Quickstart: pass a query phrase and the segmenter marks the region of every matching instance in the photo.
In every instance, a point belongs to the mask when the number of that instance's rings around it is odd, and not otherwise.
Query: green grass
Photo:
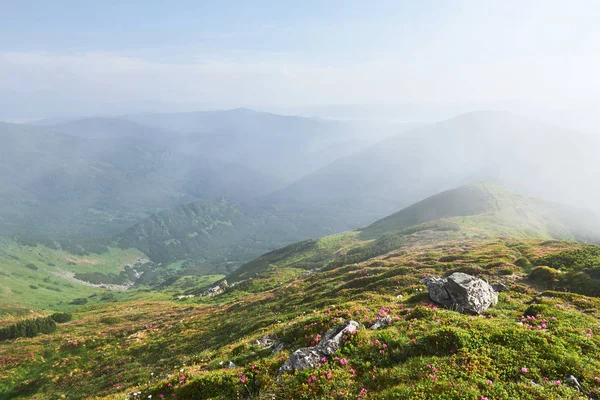
[[[109,248],[108,252],[101,254],[92,254],[85,256],[74,255],[64,251],[56,250],[40,245],[34,246],[26,246],[6,237],[0,237],[0,273],[2,281],[0,288],[0,304],[4,304],[4,310],[0,309],[0,316],[14,315],[15,311],[10,311],[11,307],[19,309],[23,307],[35,310],[50,310],[61,311],[73,308],[69,303],[72,299],[96,295],[100,297],[112,293],[106,289],[87,286],[78,282],[65,278],[65,273],[88,273],[117,274],[122,271],[125,264],[132,263],[139,257],[144,255],[137,250]]]
[[[364,388],[363,399],[577,399],[582,395],[564,382],[565,375],[575,375],[592,397],[600,395],[600,324],[600,299],[573,293],[546,291],[528,280],[532,266],[548,258],[582,260],[579,250],[590,248],[571,242],[513,239],[466,240],[452,239],[397,249],[356,264],[347,264],[310,274],[304,269],[285,267],[273,268],[237,285],[220,296],[175,302],[141,300],[128,302],[90,305],[75,312],[73,321],[59,325],[57,333],[19,340],[17,345],[0,343],[0,392],[7,398],[86,398],[121,399],[134,390],[142,392],[142,398],[159,398],[160,393],[169,398],[232,399],[245,398],[356,399]],[[429,274],[446,274],[459,270],[472,272],[492,282],[506,282],[510,290],[499,295],[499,303],[482,316],[472,317],[432,306],[419,279]],[[316,368],[277,378],[278,367],[296,348],[308,346],[316,335],[339,323],[339,318],[355,320],[369,327],[381,313],[392,315],[393,324],[377,331],[363,329],[346,341],[341,351]],[[253,342],[265,334],[272,334],[287,345],[284,351],[274,355]],[[536,316],[531,329],[520,323],[526,315]],[[182,290],[190,278],[182,277],[175,284]],[[508,266],[514,269],[511,276],[501,272]],[[237,366],[232,370],[226,367],[230,360]],[[546,319],[546,329],[535,328]],[[412,234],[422,239],[423,231]],[[314,375],[315,382],[306,383]]]

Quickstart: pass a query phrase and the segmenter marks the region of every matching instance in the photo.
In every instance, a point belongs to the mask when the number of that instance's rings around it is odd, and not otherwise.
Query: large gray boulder
[[[488,283],[483,280],[467,274],[459,272],[456,272],[446,278],[436,277],[425,278],[421,282],[426,284],[429,295],[432,300],[449,308],[461,312],[480,314],[486,311],[489,307],[497,304],[498,298],[498,293]]]
[[[301,348],[295,351],[284,363],[279,370],[279,376],[288,371],[298,370],[302,370],[306,368],[313,368],[319,363],[322,357],[328,356],[334,354],[342,346],[343,340],[343,336],[348,333],[352,333],[358,330],[360,327],[359,323],[354,321],[348,321],[343,324],[328,330],[316,347]]]

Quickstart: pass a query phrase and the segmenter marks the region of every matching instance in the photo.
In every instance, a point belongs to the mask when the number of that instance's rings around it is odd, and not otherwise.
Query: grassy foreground
[[[268,270],[214,298],[195,298],[185,302],[156,302],[145,300],[88,306],[74,313],[74,320],[60,325],[55,334],[0,343],[0,398],[71,399],[90,398],[113,399],[140,398],[215,399],[580,399],[600,397],[600,299],[559,291],[573,279],[594,280],[597,247],[557,241],[495,239],[476,241],[451,238],[429,244],[423,241],[361,262],[336,265],[312,273],[287,262],[285,268]],[[420,280],[426,275],[447,273],[461,270],[510,287],[499,295],[499,304],[481,316],[464,315],[432,305]],[[340,319],[355,320],[365,325],[354,335],[348,335],[339,354],[322,360],[320,367],[277,378],[277,370],[295,349],[315,344],[327,329],[340,323]],[[274,353],[256,342],[269,333],[286,345],[283,351]],[[368,329],[380,316],[392,316],[392,324],[379,330]],[[579,380],[585,393],[578,391],[564,379],[572,374]],[[550,275],[537,272],[536,266],[550,264]],[[416,243],[421,231],[407,236],[405,243]]]

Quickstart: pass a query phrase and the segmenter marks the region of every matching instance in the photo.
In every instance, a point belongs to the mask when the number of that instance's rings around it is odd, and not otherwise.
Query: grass
[[[87,306],[74,313],[74,321],[60,325],[57,333],[0,345],[0,392],[7,398],[81,398],[124,399],[132,391],[141,392],[140,398],[164,398],[239,399],[250,398],[351,399],[571,399],[586,398],[565,382],[565,375],[575,375],[591,397],[600,395],[600,299],[573,293],[549,291],[529,281],[528,274],[538,261],[552,256],[561,260],[584,246],[570,242],[498,239],[477,241],[454,239],[399,248],[356,264],[348,264],[312,273],[292,267],[272,268],[214,298],[195,298],[185,302],[143,300]],[[491,281],[509,284],[509,291],[501,293],[499,304],[482,316],[474,317],[432,306],[419,279],[429,274],[446,274],[463,269]],[[338,324],[340,318],[357,320],[366,327],[347,339],[340,352],[324,361],[318,368],[276,378],[279,366],[297,348],[311,345],[317,335]],[[266,334],[276,335],[287,347],[275,355],[255,342]],[[390,315],[394,323],[377,331],[367,329],[380,315]],[[508,276],[504,270],[509,265],[513,272]],[[231,360],[236,366],[231,369],[226,366]],[[412,234],[423,239],[423,231]],[[183,288],[186,277],[177,283]]]
[[[101,297],[110,294],[117,295],[105,289],[87,286],[65,277],[65,273],[73,273],[77,274],[86,273],[119,274],[125,264],[133,263],[137,259],[144,256],[139,250],[109,248],[108,252],[101,254],[92,254],[85,256],[77,256],[64,251],[56,250],[40,245],[34,246],[22,245],[9,238],[0,237],[0,273],[2,281],[0,288],[0,317],[11,315],[16,316],[28,313],[30,309],[37,311],[47,310],[62,311],[74,308],[69,303],[72,299],[93,296]],[[132,295],[118,295],[124,299]]]

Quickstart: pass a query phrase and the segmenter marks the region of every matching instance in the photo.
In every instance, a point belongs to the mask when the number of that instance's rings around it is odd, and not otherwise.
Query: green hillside
[[[562,282],[539,278],[532,266],[548,262],[569,264],[575,274],[600,254],[599,246],[582,246],[571,242],[495,239],[480,241],[453,239],[411,247],[400,247],[383,258],[376,257],[357,264],[344,264],[316,273],[284,277],[279,269],[235,286],[215,298],[188,299],[185,303],[141,301],[96,305],[75,311],[74,320],[60,325],[55,333],[0,343],[0,398],[81,398],[116,399],[130,398],[134,391],[141,398],[224,399],[346,399],[350,398],[377,399],[533,399],[546,400],[596,398],[600,393],[600,347],[598,326],[600,303],[596,298],[558,290]],[[500,294],[499,304],[478,318],[432,305],[418,280],[427,275],[465,271],[508,286],[509,290]],[[313,345],[329,329],[350,318],[364,325],[355,335],[347,335],[339,352],[324,358],[318,366],[293,374],[285,373],[278,380],[278,369],[296,349]],[[264,337],[275,338],[285,346],[276,353],[260,344]],[[391,324],[377,330],[368,329],[380,316],[391,316]],[[565,379],[572,374],[585,390],[584,395]],[[297,257],[291,250],[287,258]]]
[[[531,239],[541,239],[580,240],[600,243],[600,219],[592,213],[525,197],[500,186],[486,183],[465,186],[437,194],[378,221],[365,228],[355,231],[291,245],[264,255],[241,267],[228,277],[232,281],[246,279],[269,269],[283,267],[294,267],[299,274],[304,270],[335,266],[347,263],[361,262],[407,245],[413,246],[442,240],[457,239],[481,240],[496,237]]]
[[[7,237],[0,237],[0,274],[2,282],[0,289],[0,316],[13,315],[46,310],[59,311],[70,310],[77,307],[72,300],[85,298],[87,303],[93,304],[104,299],[126,298],[130,295],[125,293],[121,287],[127,283],[135,281],[127,272],[127,265],[133,266],[137,263],[144,263],[145,255],[138,250],[134,249],[102,248],[98,253],[86,250],[79,246],[68,249],[61,248],[54,243],[45,245],[13,240]],[[100,287],[100,283],[116,285],[114,290]]]

